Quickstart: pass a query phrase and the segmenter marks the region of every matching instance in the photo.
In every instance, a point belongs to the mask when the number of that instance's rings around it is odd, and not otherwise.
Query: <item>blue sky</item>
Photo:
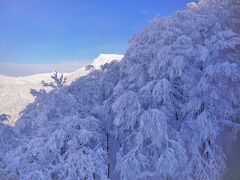
[[[190,0],[0,0],[0,63],[31,64],[49,64],[63,62],[72,62],[84,60],[89,60],[94,58],[101,53],[118,53],[123,54],[126,50],[128,46],[128,40],[133,34],[138,32],[158,13],[163,16],[169,15],[173,14],[176,10],[184,9],[186,4]]]
[[[186,4],[192,0],[0,0],[0,74],[12,76],[23,76],[38,73],[44,73],[56,70],[60,72],[66,72],[73,71],[87,64],[101,53],[111,53],[124,54],[128,47],[128,41],[132,35],[139,32],[158,14],[165,16],[171,15],[178,10],[184,9]]]

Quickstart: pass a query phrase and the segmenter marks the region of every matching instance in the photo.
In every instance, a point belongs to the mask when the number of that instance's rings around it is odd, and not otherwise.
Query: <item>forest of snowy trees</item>
[[[53,90],[48,93],[43,89],[31,91],[35,98],[35,102],[28,105],[14,126],[0,123],[0,179],[32,179],[36,180],[55,179],[104,180],[109,178],[115,180],[167,180],[171,179],[188,180],[219,180],[226,172],[226,158],[217,139],[226,126],[232,129],[232,138],[228,141],[234,141],[240,129],[240,2],[236,0],[202,0],[198,3],[189,3],[186,10],[177,12],[171,17],[156,17],[144,31],[132,37],[128,51],[121,62],[112,62],[103,66],[98,70],[93,69],[91,73],[78,79],[68,86],[64,85],[64,76],[53,75],[54,83],[43,82],[43,86],[51,86]],[[1,115],[1,121],[7,120],[7,115]]]

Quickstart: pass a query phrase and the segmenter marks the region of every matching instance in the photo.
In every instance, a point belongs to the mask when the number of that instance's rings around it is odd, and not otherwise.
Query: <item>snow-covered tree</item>
[[[57,90],[63,88],[66,84],[66,77],[62,76],[64,75],[62,73],[59,77],[57,72],[56,71],[51,77],[53,80],[53,82],[47,83],[49,82],[42,81],[43,88],[44,87],[50,87]]]
[[[133,37],[129,48],[122,62],[115,62],[102,66],[100,70],[92,69],[90,74],[77,80],[68,86],[64,86],[64,80],[63,76],[58,77],[57,72],[53,77],[56,83],[42,83],[48,87],[53,87],[54,91],[31,91],[39,98],[25,109],[21,117],[11,130],[11,136],[18,140],[14,145],[9,142],[5,145],[1,143],[4,150],[0,159],[0,178],[7,179],[105,179],[141,180],[152,179],[188,179],[211,180],[220,179],[225,171],[225,158],[221,146],[217,140],[225,125],[236,130],[240,125],[240,100],[239,96],[240,88],[240,35],[239,29],[240,25],[239,2],[235,0],[202,0],[198,3],[189,3],[185,11],[179,11],[169,17],[156,17],[149,26],[141,33]]]
[[[6,121],[9,121],[7,120],[11,117],[9,115],[5,114],[1,114],[0,117],[0,123],[2,123]]]

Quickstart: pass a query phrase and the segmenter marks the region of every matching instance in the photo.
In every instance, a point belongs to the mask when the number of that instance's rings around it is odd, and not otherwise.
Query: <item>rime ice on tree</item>
[[[133,37],[129,49],[122,62],[113,62],[103,66],[99,69],[92,69],[90,74],[77,80],[69,86],[63,87],[64,78],[55,75],[56,84],[43,84],[56,88],[48,93],[42,92],[40,97],[24,111],[22,116],[9,133],[18,140],[14,144],[1,142],[0,175],[2,179],[20,178],[25,179],[107,179],[110,175],[111,179],[133,180],[138,179],[194,179],[211,180],[218,179],[223,175],[225,168],[224,156],[219,145],[216,140],[225,125],[239,130],[240,98],[240,69],[239,65],[240,49],[240,40],[239,29],[240,23],[239,12],[240,6],[238,1],[232,0],[202,0],[198,3],[190,3],[186,11],[178,11],[172,17],[161,18],[157,17],[152,21],[151,25],[138,35]],[[38,93],[33,91],[33,95]]]

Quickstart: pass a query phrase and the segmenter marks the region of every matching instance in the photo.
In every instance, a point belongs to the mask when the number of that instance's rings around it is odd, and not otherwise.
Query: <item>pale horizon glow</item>
[[[67,62],[52,64],[24,64],[4,63],[0,63],[0,75],[16,77],[23,76],[27,76],[37,74],[50,73],[56,71],[62,73],[66,73],[75,71],[91,63],[91,61],[89,60],[83,60],[85,61]]]

